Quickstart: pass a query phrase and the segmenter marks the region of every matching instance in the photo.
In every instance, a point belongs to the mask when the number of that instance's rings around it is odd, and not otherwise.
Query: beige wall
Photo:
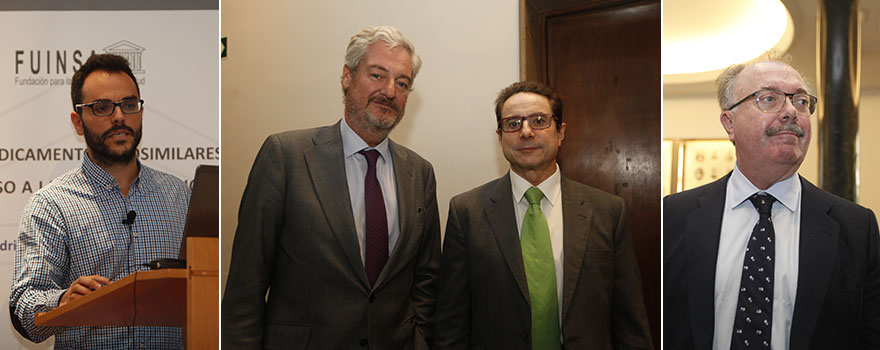
[[[228,38],[228,57],[221,61],[222,87],[222,183],[221,204],[223,289],[237,220],[238,207],[251,165],[262,142],[268,135],[276,132],[333,124],[342,117],[343,109],[340,82],[345,48],[351,35],[365,26],[388,24],[397,26],[414,44],[424,63],[410,95],[405,118],[390,135],[392,139],[412,149],[433,163],[436,173],[441,225],[445,225],[449,198],[499,176],[508,168],[497,145],[492,101],[498,90],[518,79],[518,1],[501,0],[481,1],[452,0],[446,1],[393,0],[389,1],[277,1],[257,0],[253,1],[222,1],[221,35]]]
[[[876,211],[880,211],[880,152],[876,151],[880,148],[880,138],[876,134],[880,129],[880,89],[863,89],[861,97],[859,124],[860,122],[859,145],[860,161],[859,165],[860,185],[860,194],[859,203]]]
[[[726,134],[720,123],[720,110],[714,93],[670,96],[665,94],[663,102],[663,138],[716,138],[727,139]],[[859,204],[875,210],[880,210],[880,153],[871,150],[880,149],[880,140],[874,133],[880,129],[880,89],[866,89],[862,91],[859,122],[860,126],[859,140],[860,158],[859,171],[860,183]],[[798,172],[818,186],[818,150],[819,124],[816,115],[811,116],[812,136],[811,144],[804,162]]]

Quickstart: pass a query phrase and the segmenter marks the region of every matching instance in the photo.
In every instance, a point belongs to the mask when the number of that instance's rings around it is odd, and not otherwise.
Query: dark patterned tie
[[[387,217],[383,194],[376,175],[376,163],[379,156],[379,151],[366,149],[357,152],[365,156],[368,166],[365,181],[365,249],[364,261],[366,273],[371,285],[374,284],[388,258],[388,236]]]
[[[749,239],[745,254],[736,312],[731,343],[731,349],[770,349],[772,322],[774,265],[775,253],[775,233],[771,218],[771,208],[776,199],[768,194],[754,194],[750,200],[759,213],[759,219],[755,226]]]

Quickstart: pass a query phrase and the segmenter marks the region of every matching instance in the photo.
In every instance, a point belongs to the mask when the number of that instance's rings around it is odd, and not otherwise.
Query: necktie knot
[[[373,149],[364,149],[357,152],[362,155],[366,158],[368,164],[368,168],[375,168],[377,160],[380,154],[377,150]]]
[[[540,205],[541,200],[543,197],[543,193],[539,188],[535,187],[531,187],[525,192],[525,196],[530,206],[531,205]]]
[[[761,215],[770,215],[772,206],[776,199],[772,195],[766,194],[760,194],[756,193],[749,198],[753,205],[756,209]]]

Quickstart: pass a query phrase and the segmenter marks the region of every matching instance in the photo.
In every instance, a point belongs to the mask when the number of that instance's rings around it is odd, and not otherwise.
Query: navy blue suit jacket
[[[790,349],[880,349],[880,241],[876,218],[871,210],[826,192],[801,178],[802,187],[798,283],[790,337]],[[664,336],[664,349],[711,349],[714,329],[714,280],[728,175],[715,182],[664,198]]]

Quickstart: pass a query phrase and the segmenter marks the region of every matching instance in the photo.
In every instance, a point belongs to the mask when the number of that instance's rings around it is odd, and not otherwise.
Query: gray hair
[[[389,45],[389,49],[399,46],[405,49],[411,56],[412,76],[411,78],[413,82],[420,69],[422,61],[415,51],[414,45],[405,37],[401,33],[397,28],[387,25],[382,26],[368,27],[363,29],[351,37],[350,41],[346,50],[345,59],[345,65],[352,72],[356,71],[369,46],[375,42],[382,41]],[[412,89],[412,82],[409,87]]]
[[[747,62],[731,65],[718,76],[715,82],[719,104],[722,110],[724,110],[736,102],[735,87],[738,76],[746,67],[759,62],[770,61],[779,62],[791,66],[792,56],[776,49],[772,49]],[[806,86],[807,92],[812,94],[813,93],[805,76],[801,71],[794,69]]]

